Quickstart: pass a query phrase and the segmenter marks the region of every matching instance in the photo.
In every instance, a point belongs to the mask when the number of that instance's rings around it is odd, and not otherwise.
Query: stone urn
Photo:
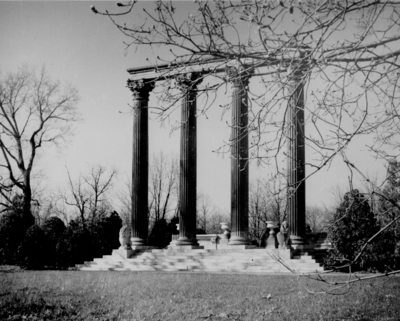
[[[268,236],[266,247],[269,249],[274,249],[278,247],[278,243],[276,239],[275,230],[278,227],[276,222],[274,221],[267,221],[267,227],[269,230],[269,238]]]
[[[228,224],[223,222],[224,223],[220,223],[221,227],[221,228],[223,231],[223,233],[221,239],[228,240],[230,239],[230,230]]]

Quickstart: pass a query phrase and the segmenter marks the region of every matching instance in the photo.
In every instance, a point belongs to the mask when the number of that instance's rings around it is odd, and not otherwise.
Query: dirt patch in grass
[[[0,320],[168,320],[290,320],[400,320],[400,278],[394,277],[382,283],[383,279],[355,284],[348,294],[341,295],[311,294],[308,290],[320,291],[324,286],[320,283],[289,276],[259,275],[166,273],[100,272],[55,271],[16,271],[12,273],[0,272]],[[339,276],[332,280],[340,280]]]

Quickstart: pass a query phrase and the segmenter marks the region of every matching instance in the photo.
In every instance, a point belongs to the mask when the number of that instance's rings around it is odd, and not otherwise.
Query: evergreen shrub
[[[18,251],[19,260],[19,264],[22,268],[29,269],[43,269],[45,265],[46,261],[46,256],[48,252],[48,243],[45,235],[42,229],[37,225],[33,225],[28,228],[24,237],[21,245]]]
[[[18,250],[23,240],[26,230],[23,219],[21,215],[13,211],[9,211],[4,214],[0,217],[0,264],[4,265],[6,264],[10,265],[14,265],[18,263]]]
[[[56,217],[51,217],[47,219],[43,224],[42,229],[45,235],[47,244],[46,265],[50,268],[58,268],[60,259],[59,254],[57,251],[57,245],[60,241],[66,229],[64,222],[60,218]]]
[[[326,268],[337,268],[352,262],[352,270],[379,271],[385,270],[385,268],[389,263],[387,254],[391,246],[391,240],[383,235],[375,238],[367,245],[358,259],[354,262],[363,247],[371,237],[377,233],[380,228],[367,200],[358,190],[353,190],[345,194],[344,200],[337,209],[333,219],[332,225],[329,227],[328,236],[332,245],[332,249],[328,250],[327,256],[325,257],[324,264]]]

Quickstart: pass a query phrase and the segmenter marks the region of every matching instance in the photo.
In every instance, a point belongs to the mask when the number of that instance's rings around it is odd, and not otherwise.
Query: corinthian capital
[[[191,73],[186,73],[177,75],[175,78],[176,83],[179,89],[183,91],[195,90],[197,89],[197,85],[202,81],[202,76],[200,73],[190,72]]]
[[[237,67],[233,66],[227,66],[225,70],[228,81],[232,83],[234,87],[241,86],[247,86],[253,70],[251,68],[242,66]]]
[[[127,87],[132,91],[134,99],[139,100],[148,100],[150,92],[154,89],[155,85],[155,81],[149,81],[145,82],[143,79],[137,80],[132,80],[128,79],[127,83]]]

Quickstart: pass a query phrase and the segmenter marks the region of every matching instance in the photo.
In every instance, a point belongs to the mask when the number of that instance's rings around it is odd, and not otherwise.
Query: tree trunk
[[[30,187],[29,180],[27,185],[26,183],[24,190],[23,188],[23,203],[22,214],[24,223],[26,228],[30,227],[30,226],[34,225],[35,221],[33,214],[32,216],[31,208],[32,192]]]

